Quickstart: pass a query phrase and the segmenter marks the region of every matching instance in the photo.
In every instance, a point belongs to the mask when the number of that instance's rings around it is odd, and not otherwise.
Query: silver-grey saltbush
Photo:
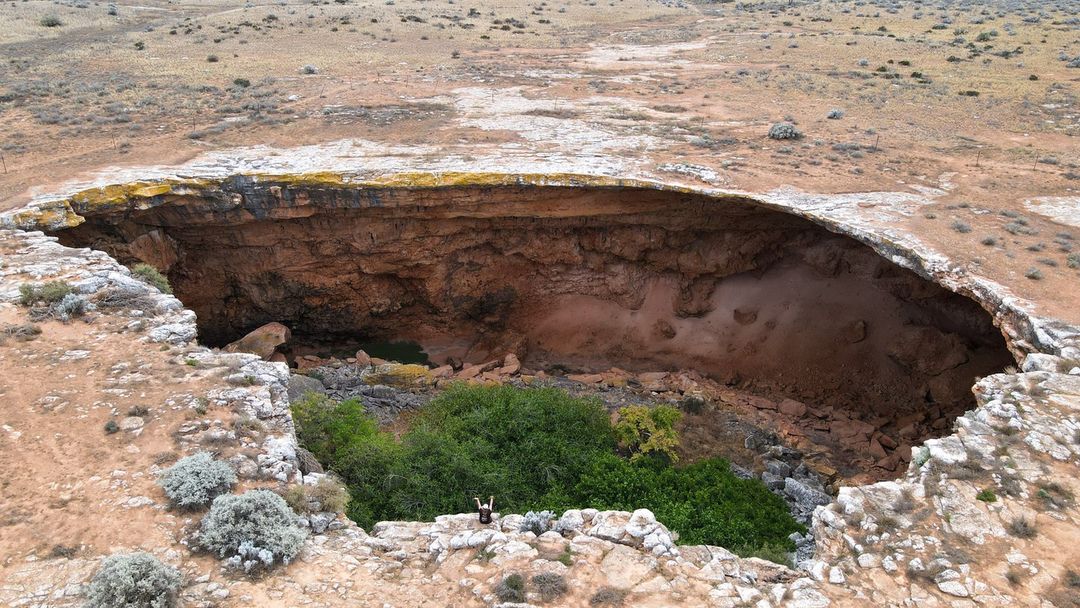
[[[201,452],[180,460],[163,472],[158,482],[174,506],[187,509],[203,507],[217,496],[228,492],[238,479],[232,467],[227,463],[213,459],[212,455],[206,452]]]
[[[181,583],[181,575],[176,569],[163,563],[149,553],[138,552],[136,553],[110,556],[103,560],[99,569],[87,587],[87,601],[86,608],[171,608],[176,605],[176,596]]]
[[[249,572],[256,569],[268,568],[279,562],[288,564],[299,551],[305,538],[305,532],[296,524],[296,517],[283,498],[274,492],[259,489],[246,492],[240,495],[223,494],[214,500],[208,514],[203,518],[197,540],[197,545],[224,558],[227,566]]]

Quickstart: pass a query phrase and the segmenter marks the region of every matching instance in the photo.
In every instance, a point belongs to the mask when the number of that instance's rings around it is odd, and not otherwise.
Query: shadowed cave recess
[[[919,439],[948,433],[953,419],[976,404],[970,390],[975,379],[1014,363],[1003,338],[980,305],[894,264],[865,245],[805,220],[738,197],[719,198],[643,188],[526,186],[415,188],[334,187],[235,177],[192,194],[156,196],[150,205],[98,212],[75,208],[88,221],[57,234],[63,244],[103,249],[123,263],[146,262],[166,273],[178,298],[197,314],[201,342],[220,347],[267,322],[278,321],[293,329],[292,353],[351,346],[362,341],[408,340],[421,344],[433,364],[480,363],[514,352],[529,370],[603,371],[615,367],[632,372],[692,370],[718,384],[779,401],[786,398],[810,406],[804,421],[790,421],[826,438],[846,439],[852,424],[836,429],[836,419],[872,425],[881,445],[904,462]]]

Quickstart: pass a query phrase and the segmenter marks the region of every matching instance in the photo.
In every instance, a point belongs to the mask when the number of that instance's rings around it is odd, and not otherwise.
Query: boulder
[[[355,360],[355,364],[359,367],[368,367],[372,365],[372,359],[366,352],[362,350],[358,350],[354,356]]]
[[[521,365],[516,355],[510,353],[505,356],[502,367],[497,370],[500,375],[511,375],[516,373],[521,369]]]
[[[299,400],[307,393],[312,392],[326,394],[326,389],[322,382],[315,378],[299,374],[294,374],[290,376],[288,388],[288,397],[290,402],[295,402]]]
[[[266,360],[270,360],[278,347],[288,342],[291,337],[290,329],[280,323],[272,322],[259,327],[238,340],[227,345],[223,350],[230,353],[243,352],[255,354]]]
[[[653,557],[637,550],[623,545],[616,545],[601,562],[600,567],[601,572],[606,576],[607,584],[620,589],[631,589],[646,579],[656,575],[657,560]]]
[[[780,412],[786,415],[794,417],[800,417],[806,414],[807,410],[807,406],[800,402],[790,399],[785,399],[780,402],[778,407]]]

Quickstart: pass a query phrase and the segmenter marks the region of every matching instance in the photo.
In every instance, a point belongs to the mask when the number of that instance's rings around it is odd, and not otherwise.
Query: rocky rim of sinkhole
[[[1078,451],[1076,396],[1080,391],[1075,362],[1080,359],[1069,326],[1029,316],[1022,303],[988,281],[957,272],[934,254],[873,233],[788,207],[785,211],[861,241],[851,250],[868,247],[922,276],[979,302],[1000,328],[1013,355],[1022,358],[1022,372],[991,374],[973,388],[978,407],[957,418],[950,434],[910,446],[909,456],[877,471],[897,480],[838,488],[835,500],[814,510],[810,522],[818,548],[796,571],[755,559],[740,559],[719,548],[674,546],[664,528],[645,513],[568,512],[559,519],[561,534],[533,539],[516,531],[514,516],[503,517],[495,530],[478,531],[472,514],[444,517],[433,523],[388,522],[366,533],[333,514],[317,514],[306,522],[316,531],[301,561],[263,581],[201,580],[214,568],[173,549],[167,557],[188,567],[188,598],[200,602],[251,597],[287,601],[291,594],[312,592],[329,606],[342,591],[335,582],[352,576],[328,564],[341,561],[385,581],[422,580],[422,587],[451,587],[473,602],[492,603],[491,589],[500,572],[522,567],[531,572],[569,569],[568,576],[596,583],[601,580],[632,591],[636,606],[698,600],[714,605],[827,605],[868,600],[921,605],[961,601],[993,604],[1069,592],[1066,571],[1076,567],[1068,541],[1075,536],[1075,511],[1071,500],[1044,499],[1053,486],[1070,496]],[[288,408],[289,368],[254,356],[196,346],[197,319],[179,300],[140,286],[123,266],[102,252],[62,247],[55,239],[31,232],[5,232],[4,300],[16,300],[18,283],[62,275],[88,295],[112,288],[144,289],[154,303],[117,326],[127,340],[175,345],[171,356],[209,377],[217,369],[221,386],[206,393],[211,404],[263,421],[268,434],[257,444],[242,438],[232,461],[251,483],[313,482],[319,475],[301,473]],[[730,386],[690,372],[623,371],[617,367],[570,376],[567,380],[586,386],[636,384],[645,392],[715,397]],[[474,360],[437,368],[436,376],[498,380],[523,374],[516,355],[487,358],[499,348],[498,340]],[[125,196],[100,206],[108,212],[153,209],[183,201],[213,200],[206,191],[229,192],[219,183],[198,191],[170,189]],[[62,228],[85,211],[86,198],[68,198],[63,214],[53,202],[8,215],[5,222],[22,227]],[[221,420],[195,418],[176,427],[181,452],[231,433]],[[802,401],[771,399],[738,391],[764,420],[787,414],[807,415]],[[250,179],[233,209],[266,209],[266,194],[288,183]],[[51,569],[46,559],[9,572],[15,593]],[[692,280],[671,292],[676,302],[707,308],[708,296]],[[1034,540],[1014,538],[1008,531],[1015,518],[1031,518],[1041,531]],[[76,602],[78,569],[68,562],[63,568],[68,586],[47,593]],[[551,552],[567,542],[580,561],[559,569]],[[356,191],[356,187],[305,183],[296,192]],[[483,565],[462,562],[464,553],[489,550],[496,558]],[[302,355],[293,359],[303,366],[330,363],[330,371],[355,366],[353,362],[316,361]],[[976,501],[975,495],[993,487],[1001,497],[993,502]],[[576,227],[559,226],[580,244],[587,237]],[[276,196],[295,218],[296,198]],[[314,571],[323,585],[297,582]],[[81,572],[86,579],[95,560],[88,556]],[[776,238],[758,244],[759,252],[775,246]],[[747,206],[747,200],[727,200],[732,207]],[[257,192],[250,185],[261,182],[269,187]],[[648,219],[651,206],[636,211]],[[601,199],[595,205],[624,204]]]

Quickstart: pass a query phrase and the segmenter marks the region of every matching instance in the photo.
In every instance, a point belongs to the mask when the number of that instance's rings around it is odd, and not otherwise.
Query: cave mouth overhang
[[[578,175],[408,174],[362,179],[335,174],[164,180],[91,189],[10,215],[9,223],[47,229],[67,245],[99,248],[125,263],[145,261],[166,271],[181,301],[198,314],[201,340],[218,346],[267,321],[282,321],[302,337],[404,338],[418,341],[443,360],[479,360],[506,352],[522,352],[530,366],[565,365],[585,369],[616,365],[633,370],[693,368],[724,382],[754,380],[793,398],[898,413],[933,407],[937,433],[948,430],[936,421],[955,417],[975,404],[970,390],[976,377],[996,371],[1050,340],[1008,296],[895,239],[780,201],[653,182]]]

